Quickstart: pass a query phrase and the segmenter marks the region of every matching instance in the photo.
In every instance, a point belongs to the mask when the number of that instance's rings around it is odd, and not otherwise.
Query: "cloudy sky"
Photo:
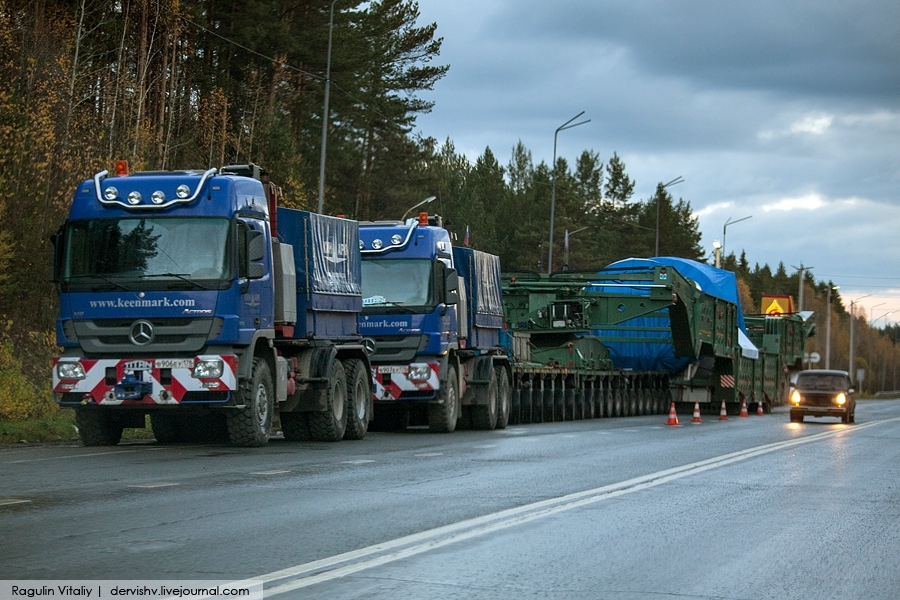
[[[833,280],[845,302],[870,294],[859,302],[879,324],[900,320],[900,4],[895,0],[774,0],[737,2],[706,0],[419,0],[421,23],[436,22],[443,44],[439,64],[450,64],[449,74],[425,97],[437,103],[432,113],[419,118],[418,131],[442,141],[449,137],[459,151],[474,159],[489,146],[503,165],[520,139],[538,161],[551,162],[555,129],[583,110],[590,123],[559,133],[557,153],[572,162],[584,150],[594,150],[605,160],[617,151],[636,184],[635,199],[648,199],[658,183],[684,177],[670,192],[692,203],[709,253],[729,219],[753,218],[727,227],[726,252],[745,250],[750,263],[812,266],[816,280]]]

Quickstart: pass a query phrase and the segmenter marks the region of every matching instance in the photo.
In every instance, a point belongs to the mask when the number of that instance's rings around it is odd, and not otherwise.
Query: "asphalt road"
[[[738,599],[900,598],[900,401],[859,402],[856,426],[824,418],[791,425],[784,407],[764,417],[718,419],[707,415],[699,426],[682,414],[680,427],[667,427],[664,415],[518,426],[502,431],[435,435],[419,429],[400,433],[370,433],[364,441],[333,444],[298,444],[275,440],[263,449],[237,449],[224,446],[135,443],[97,449],[65,444],[0,448],[0,580],[122,580],[265,579],[266,597],[291,598],[717,598]]]

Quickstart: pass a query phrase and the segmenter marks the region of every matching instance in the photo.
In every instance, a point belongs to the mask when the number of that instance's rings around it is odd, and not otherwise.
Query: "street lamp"
[[[825,368],[830,370],[830,358],[831,336],[831,327],[832,311],[831,307],[832,299],[832,291],[838,290],[840,286],[832,286],[829,284],[827,296],[827,318],[826,337],[825,360]]]
[[[659,256],[659,242],[660,220],[660,206],[662,191],[668,187],[684,182],[683,176],[679,176],[667,183],[662,185],[657,191],[656,210],[656,221],[655,244],[655,252],[654,256]]]
[[[323,214],[325,170],[327,131],[329,120],[330,71],[332,44],[334,5],[339,0],[333,0],[330,7],[329,29],[327,51],[327,59],[325,85],[323,116],[322,134],[319,175],[318,200],[318,213]]]
[[[798,302],[797,312],[803,312],[804,287],[803,277],[804,275],[804,271],[811,271],[814,267],[805,267],[802,262],[799,267],[791,265],[793,269],[794,268],[799,270],[799,279]]]
[[[579,118],[586,111],[582,111],[573,117],[556,129],[554,134],[553,163],[551,167],[552,181],[551,203],[550,226],[549,243],[548,266],[548,275],[552,274],[553,262],[553,246],[554,228],[555,206],[556,180],[556,163],[557,137],[559,132],[579,126],[590,122],[590,119],[573,124],[572,122]]]
[[[848,371],[850,375],[851,385],[855,378],[855,367],[854,363],[855,355],[854,332],[855,321],[854,308],[858,301],[872,295],[868,294],[851,301],[850,306],[850,332],[849,365]]]
[[[727,227],[729,226],[752,218],[752,215],[745,217],[732,221],[730,216],[723,226],[722,251],[724,257],[725,244],[727,232]]]
[[[874,391],[875,387],[875,380],[874,382],[875,371],[871,361],[872,351],[873,326],[875,322],[892,314],[894,311],[889,311],[882,315],[869,321],[868,342],[868,354],[867,359],[870,377],[869,378],[869,392]]]
[[[410,212],[419,207],[427,203],[429,203],[436,199],[436,196],[430,196],[411,207],[405,212],[401,218],[401,221],[405,221],[406,217]]]
[[[577,233],[585,230],[590,227],[586,226],[569,233],[568,229],[565,232],[565,240],[564,247],[565,251],[564,270],[568,270],[569,258],[569,237]]]

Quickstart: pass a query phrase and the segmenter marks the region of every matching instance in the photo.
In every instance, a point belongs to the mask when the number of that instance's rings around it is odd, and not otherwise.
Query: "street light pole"
[[[318,213],[323,214],[325,170],[326,152],[327,132],[329,120],[330,73],[332,45],[334,6],[338,0],[333,0],[330,7],[329,29],[327,51],[327,59],[324,100],[322,134],[319,175],[318,198]]]
[[[799,280],[798,301],[798,305],[797,312],[801,312],[803,310],[804,288],[803,275],[804,277],[804,271],[809,271],[816,267],[805,267],[802,262],[799,267],[791,265],[793,269],[794,268],[799,270]]]
[[[839,290],[839,286],[832,286],[829,284],[827,296],[827,320],[826,337],[825,360],[825,368],[830,370],[830,359],[831,337],[831,330],[832,310],[831,306],[832,302],[832,290]]]
[[[430,196],[411,207],[405,212],[401,218],[401,222],[405,222],[407,215],[413,210],[427,203],[429,203],[436,199],[436,196]]]
[[[723,256],[724,258],[725,245],[727,233],[727,229],[728,225],[732,225],[752,218],[752,215],[745,217],[732,221],[730,216],[723,226],[722,251]]]
[[[855,373],[855,351],[854,336],[855,320],[854,307],[857,302],[872,295],[868,294],[851,301],[850,306],[850,337],[849,360],[849,364],[848,371],[850,375],[851,383],[852,384],[856,378]]]
[[[564,269],[568,270],[569,260],[569,238],[575,234],[579,232],[584,231],[590,227],[586,226],[571,232],[566,229],[565,236],[565,241],[564,248],[565,252],[564,259]]]
[[[662,197],[663,190],[664,190],[668,187],[681,183],[685,180],[681,176],[679,176],[667,183],[662,185],[658,190],[656,202],[656,220],[655,243],[655,252],[654,256],[659,256],[659,244],[660,222],[660,204]]]
[[[556,182],[556,163],[557,137],[559,132],[579,126],[590,122],[590,119],[576,123],[571,123],[583,115],[585,111],[582,111],[573,117],[556,129],[554,135],[553,158],[553,164],[551,165],[552,183],[550,224],[548,266],[548,275],[552,274],[553,264],[553,248],[554,228],[555,206]]]

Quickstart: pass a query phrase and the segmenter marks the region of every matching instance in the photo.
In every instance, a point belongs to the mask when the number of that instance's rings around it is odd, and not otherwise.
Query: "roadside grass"
[[[74,409],[60,409],[45,415],[16,420],[0,421],[0,444],[39,443],[62,442],[79,442],[74,416]],[[123,433],[122,440],[154,439],[148,416],[145,429],[126,428]]]

